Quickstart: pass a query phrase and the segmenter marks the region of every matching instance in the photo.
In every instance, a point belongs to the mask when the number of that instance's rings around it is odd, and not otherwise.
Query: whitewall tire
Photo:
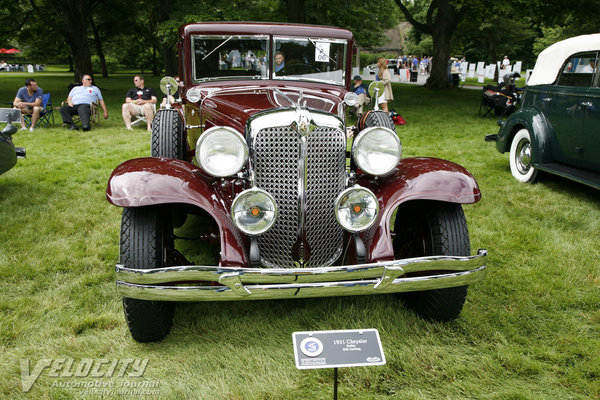
[[[532,166],[531,156],[532,152],[531,136],[527,129],[520,129],[515,135],[512,141],[510,152],[510,167],[512,175],[521,182],[526,183],[533,183],[537,177],[538,170]]]

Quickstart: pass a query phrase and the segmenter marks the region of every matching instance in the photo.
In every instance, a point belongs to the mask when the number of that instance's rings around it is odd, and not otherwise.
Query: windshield
[[[198,81],[219,78],[249,78],[254,79],[267,78],[267,70],[269,53],[268,36],[196,36],[192,37],[193,64],[194,80]]]
[[[275,51],[273,57],[274,79],[300,79],[322,81],[340,85],[344,85],[345,70],[346,42],[342,40],[301,38],[276,38],[274,40]]]

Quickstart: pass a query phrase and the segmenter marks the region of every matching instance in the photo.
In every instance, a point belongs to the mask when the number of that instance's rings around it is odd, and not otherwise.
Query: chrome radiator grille
[[[288,268],[296,266],[292,254],[292,248],[298,239],[299,217],[298,185],[299,175],[300,139],[298,133],[288,127],[263,128],[258,133],[254,142],[253,163],[256,186],[265,190],[273,195],[279,207],[278,217],[273,227],[258,238],[262,264],[269,267]],[[309,259],[304,267],[318,267],[331,265],[341,255],[343,243],[343,232],[335,217],[334,208],[335,197],[345,188],[345,158],[346,142],[344,133],[340,129],[326,128],[318,128],[309,134],[307,144],[306,193],[306,238],[311,250]]]

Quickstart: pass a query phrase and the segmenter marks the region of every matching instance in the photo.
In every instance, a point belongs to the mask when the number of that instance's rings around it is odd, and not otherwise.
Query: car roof
[[[554,83],[565,60],[570,56],[577,53],[589,51],[596,51],[600,50],[600,33],[597,34],[583,35],[570,38],[556,43],[550,46],[541,52],[538,57],[533,71],[527,83],[528,86],[547,84]]]
[[[349,40],[353,40],[353,34],[349,31],[345,29],[335,27],[301,24],[278,23],[256,22],[204,22],[200,23],[192,23],[180,26],[180,35],[189,34],[256,34],[286,36],[284,35],[311,37],[332,38]]]

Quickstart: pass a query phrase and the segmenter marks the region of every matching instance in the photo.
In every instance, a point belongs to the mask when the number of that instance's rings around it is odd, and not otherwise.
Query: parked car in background
[[[389,69],[393,70],[395,74],[398,74],[399,70],[398,59],[387,59],[388,66],[388,70]]]
[[[364,113],[353,126],[347,114],[358,98],[350,90],[354,35],[345,29],[307,25],[224,22],[187,24],[179,29],[180,90],[181,101],[157,112],[152,125],[152,157],[132,159],[115,168],[106,187],[108,202],[123,209],[120,243],[120,261],[116,267],[117,283],[131,335],[138,341],[162,340],[170,330],[176,301],[229,301],[400,293],[405,305],[425,318],[444,321],[458,317],[463,307],[468,285],[484,277],[486,251],[471,255],[469,235],[462,205],[480,201],[481,191],[471,173],[453,162],[432,158],[401,158],[402,147],[390,115],[373,109]],[[160,88],[172,90],[175,81],[165,76]],[[347,134],[354,137],[351,151],[347,153]],[[206,242],[214,252],[203,250],[201,242]]]
[[[369,71],[370,74],[374,74],[378,72],[379,69],[377,64],[375,63],[376,64],[371,64],[367,65],[367,67]]]
[[[0,110],[0,123],[4,123],[8,124],[0,131],[0,174],[3,174],[15,166],[17,162],[17,158],[25,158],[25,149],[20,147],[15,147],[11,137],[17,130],[18,123],[20,122],[21,114],[20,110],[17,110],[9,108],[4,108]],[[14,121],[15,125],[12,124]]]
[[[539,170],[561,176],[600,189],[600,92],[598,66],[600,47],[600,33],[575,37],[554,44],[540,53],[521,99],[521,108],[509,116],[507,120],[500,122],[501,126],[498,134],[486,135],[486,141],[495,141],[497,150],[501,153],[510,152],[510,171],[517,180],[530,183],[535,181]]]

